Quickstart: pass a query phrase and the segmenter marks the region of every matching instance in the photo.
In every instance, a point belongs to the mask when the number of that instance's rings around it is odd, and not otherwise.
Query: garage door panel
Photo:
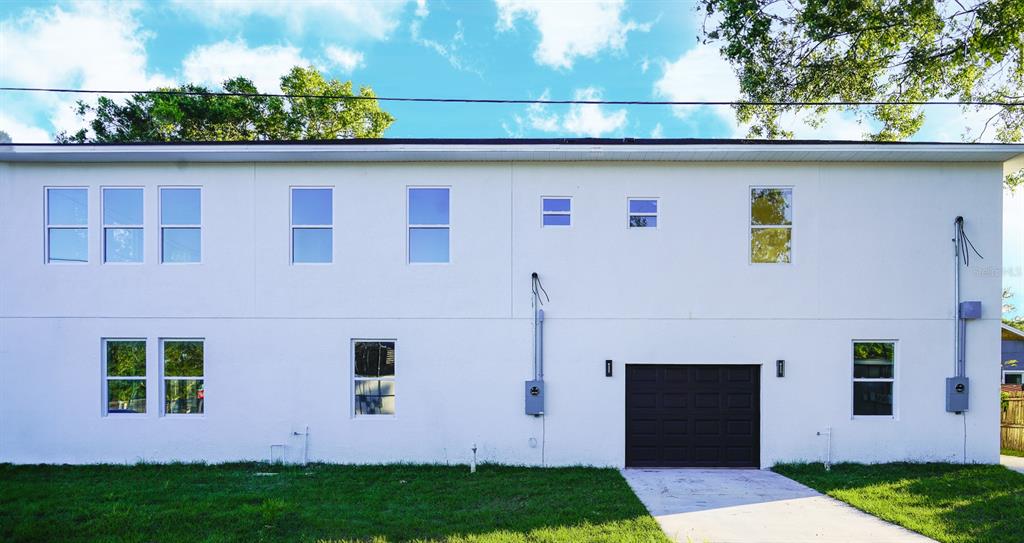
[[[626,366],[626,466],[652,467],[757,467],[759,463],[759,366],[730,365],[630,365]]]

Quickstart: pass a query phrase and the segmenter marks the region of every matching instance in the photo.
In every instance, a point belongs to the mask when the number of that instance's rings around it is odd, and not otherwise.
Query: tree
[[[76,113],[88,125],[73,134],[61,133],[56,138],[59,143],[105,143],[332,139],[380,137],[395,119],[381,108],[374,99],[353,99],[353,83],[326,79],[316,68],[297,67],[281,78],[281,93],[289,96],[230,96],[211,94],[209,88],[194,84],[157,90],[181,91],[198,94],[134,94],[122,104],[106,96],[99,97],[95,105],[80,101],[76,104]],[[223,90],[230,93],[259,94],[253,82],[241,76],[223,82]],[[375,93],[368,87],[361,87],[358,96],[372,98]],[[297,97],[293,95],[318,96],[314,98]]]
[[[10,136],[6,131],[0,130],[0,144],[8,144],[13,142],[12,138]]]
[[[1015,318],[1011,318],[1009,315],[1013,313],[1016,309],[1016,307],[1008,301],[1013,297],[1012,291],[1008,288],[1004,288],[1002,294],[1003,301],[1002,306],[1003,322],[1008,325],[1020,330],[1024,330],[1024,316],[1019,316]]]
[[[744,105],[735,108],[739,122],[751,124],[748,136],[775,139],[793,136],[779,125],[780,116],[786,109],[808,114],[806,122],[818,126],[827,112],[838,109],[855,111],[860,120],[874,119],[881,127],[868,137],[877,141],[903,140],[919,131],[925,119],[922,107],[893,103],[942,99],[994,103],[1024,100],[1024,3],[1019,0],[842,0],[699,0],[705,15],[703,42],[721,44],[720,51],[736,70],[743,102],[882,101],[881,105],[865,107]],[[1024,108],[1018,106],[998,107],[975,140],[991,129],[998,141],[1019,142],[1024,134]],[[1020,174],[1007,181],[1020,184]]]

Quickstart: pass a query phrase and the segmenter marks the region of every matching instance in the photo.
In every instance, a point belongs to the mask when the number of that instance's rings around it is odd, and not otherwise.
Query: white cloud
[[[339,67],[342,71],[349,73],[358,68],[364,66],[364,55],[360,52],[346,47],[330,45],[325,48],[325,54],[332,65]]]
[[[105,89],[142,89],[174,84],[171,78],[149,71],[145,42],[152,36],[142,28],[135,16],[139,5],[134,2],[86,2],[82,1],[43,9],[29,9],[0,23],[0,77],[5,83],[29,86],[94,88]],[[25,136],[16,138],[23,141],[28,137],[37,138],[51,130],[31,126],[29,118],[49,118],[56,131],[77,129],[82,123],[71,111],[76,96],[33,95],[18,101],[18,119],[5,119]]]
[[[593,57],[606,49],[615,51],[622,50],[625,46],[629,31],[648,31],[650,26],[622,19],[625,0],[592,0],[571,2],[536,0],[495,0],[498,10],[498,20],[496,26],[499,31],[512,30],[519,18],[531,20],[541,35],[541,40],[534,54],[535,60],[540,64],[558,68],[571,68],[576,57]]]
[[[451,39],[446,43],[423,37],[421,33],[423,21],[418,19],[411,22],[410,27],[410,34],[413,42],[433,51],[449,62],[452,67],[458,70],[474,73],[478,75],[483,74],[480,70],[473,67],[465,61],[459,53],[465,42],[463,25],[461,20],[456,21],[456,30]]]
[[[700,44],[684,53],[675,62],[664,62],[662,77],[655,82],[654,89],[655,95],[671,101],[727,101],[739,99],[740,95],[738,80],[727,61],[722,58],[717,48],[708,45]],[[697,107],[693,106],[673,106],[672,110],[674,115],[686,121],[702,110],[709,110],[727,122],[735,123],[734,111],[730,107],[720,106]]]
[[[294,32],[305,32],[312,28],[320,29],[335,36],[344,35],[352,39],[363,37],[385,40],[398,25],[400,17],[409,0],[304,0],[300,1],[278,0],[174,0],[174,4],[182,10],[189,13],[204,24],[221,27],[243,27],[246,19],[255,15],[282,21]],[[422,10],[427,10],[424,1]],[[422,9],[418,5],[417,12]]]
[[[429,15],[429,11],[426,0],[416,0],[416,5],[415,16],[420,18],[424,18]]]
[[[219,86],[224,80],[241,75],[250,79],[261,92],[280,92],[280,78],[295,66],[309,66],[315,63],[303,57],[299,48],[291,45],[268,45],[249,47],[241,38],[198,47],[191,51],[183,61],[182,68],[185,80],[191,82]]]
[[[0,112],[0,130],[8,133],[14,143],[45,143],[50,141],[50,134],[44,129],[21,122],[4,112]]]
[[[599,104],[574,104],[570,106],[568,112],[563,115],[551,111],[547,105],[534,103],[527,107],[525,120],[522,116],[514,116],[514,121],[518,130],[512,130],[507,123],[502,123],[504,129],[510,136],[521,137],[527,128],[548,133],[566,133],[578,136],[598,137],[612,132],[621,131],[627,120],[627,112],[624,108],[608,112]],[[575,90],[574,100],[601,100],[601,94],[598,89],[591,87]],[[549,93],[546,89],[539,99],[544,100],[549,99]]]
[[[663,127],[661,123],[657,123],[650,133],[650,138],[659,139],[664,138],[664,131]]]

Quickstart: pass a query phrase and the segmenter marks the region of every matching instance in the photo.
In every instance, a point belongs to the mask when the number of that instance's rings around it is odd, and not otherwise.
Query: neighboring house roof
[[[1018,329],[1004,323],[1001,325],[1002,331],[1002,339],[1006,341],[1024,341],[1024,331]]]
[[[358,139],[319,141],[289,141],[129,144],[0,144],[0,162],[263,162],[468,161],[734,161],[773,162],[959,162],[1002,163],[1024,161],[1024,144],[896,142],[872,142],[807,140],[550,138],[546,139]]]

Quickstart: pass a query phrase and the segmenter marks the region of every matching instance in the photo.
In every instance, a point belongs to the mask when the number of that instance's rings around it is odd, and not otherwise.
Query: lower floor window
[[[1005,372],[1003,384],[1019,385],[1024,384],[1024,372]]]
[[[106,414],[146,414],[146,341],[133,339],[106,339],[104,343],[104,350]]]
[[[395,373],[396,361],[395,350],[396,342],[392,340],[357,340],[353,342],[354,412],[355,416],[370,415],[395,415]]]
[[[894,412],[895,356],[895,341],[854,341],[853,346],[853,416],[892,416]]]
[[[204,342],[198,339],[164,339],[162,343],[162,357],[164,397],[164,414],[204,414],[205,395],[204,382]]]

